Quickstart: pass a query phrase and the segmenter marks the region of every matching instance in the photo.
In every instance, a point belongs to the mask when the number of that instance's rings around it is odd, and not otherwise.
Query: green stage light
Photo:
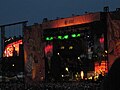
[[[53,36],[52,38],[51,36],[49,40],[53,40]]]
[[[82,34],[77,34],[77,37],[80,37],[81,35]]]
[[[63,40],[64,39],[69,39],[69,35],[65,35],[63,36],[57,36],[57,39]],[[79,33],[77,34],[71,34],[72,39],[73,38],[80,37],[82,35]],[[54,39],[54,37],[50,36],[52,37],[46,37],[45,39],[48,41],[50,41]]]
[[[58,39],[62,39],[62,36],[58,36]]]
[[[49,41],[53,40],[53,37],[46,37],[46,40]]]
[[[80,34],[72,34],[71,36],[74,38],[79,37],[82,35]]]
[[[76,37],[76,34],[73,34],[70,36],[75,37]]]
[[[46,37],[46,40],[49,40],[49,37]]]
[[[66,35],[62,38],[64,39],[68,39],[69,37],[70,36]]]

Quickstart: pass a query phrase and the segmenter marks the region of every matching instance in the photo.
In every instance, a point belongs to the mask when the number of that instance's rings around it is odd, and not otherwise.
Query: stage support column
[[[108,32],[107,19],[108,12],[104,12],[105,16],[104,21],[104,30],[105,28],[104,37],[104,45],[105,55],[105,59],[107,63],[107,68],[106,68],[108,72],[109,70],[109,65],[108,52],[108,33],[106,32]]]
[[[3,57],[4,47],[5,35],[5,26],[1,26],[1,57]]]

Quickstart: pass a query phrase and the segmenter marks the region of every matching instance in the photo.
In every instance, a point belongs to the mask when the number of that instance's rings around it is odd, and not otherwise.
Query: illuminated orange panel
[[[22,40],[18,40],[18,41],[8,44],[5,48],[3,55],[3,57],[8,57],[13,56],[13,47],[15,47],[15,51],[17,51],[17,55],[19,55],[19,44],[22,44]]]
[[[99,74],[103,72],[107,73],[108,69],[107,68],[107,62],[106,61],[102,61],[101,63],[96,62],[95,65],[95,72]]]
[[[100,19],[100,13],[90,13],[92,14],[87,14],[79,16],[75,16],[67,18],[60,19],[51,21],[44,22],[42,25],[43,27],[43,29],[56,28],[68,26],[76,25],[88,23],[96,21],[99,21]]]

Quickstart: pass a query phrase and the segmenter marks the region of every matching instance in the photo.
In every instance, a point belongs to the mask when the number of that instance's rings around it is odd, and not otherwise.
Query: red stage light
[[[102,37],[99,39],[100,43],[104,43],[104,37]]]
[[[50,53],[48,52],[52,52],[53,48],[53,45],[47,45],[45,48],[45,54]]]

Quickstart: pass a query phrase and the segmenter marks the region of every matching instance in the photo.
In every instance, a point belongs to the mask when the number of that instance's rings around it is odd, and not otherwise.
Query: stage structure
[[[12,74],[14,76],[21,72],[24,73],[24,55],[23,44],[22,37],[12,37],[10,38],[5,39],[5,47],[2,59],[2,70],[6,76],[7,74],[8,78],[10,75],[10,78]]]
[[[21,82],[20,78],[21,80],[22,78],[22,83],[24,83],[24,57],[23,42],[23,33],[22,33],[26,25],[27,21],[23,21],[23,22],[12,23],[10,24],[2,25],[0,26],[1,32],[1,59],[0,63],[1,61],[0,65],[2,65],[1,69],[1,73],[0,74],[3,74],[1,75],[2,77],[2,81],[3,83],[7,81],[7,82],[10,81],[12,81],[10,80],[14,81],[19,80],[17,81]],[[20,75],[23,75],[19,78],[18,79],[18,75],[22,74]],[[16,80],[12,80],[15,79],[15,78],[12,77],[17,77]],[[19,38],[18,36],[19,34]],[[11,79],[9,79],[10,77]],[[19,33],[16,33],[17,32]]]
[[[52,56],[50,53],[51,52],[45,53],[47,63],[50,63],[49,68],[46,68],[46,77],[51,78],[53,78],[53,80],[58,80],[58,78],[61,80],[77,80],[81,78],[81,71],[85,72],[84,73],[84,77],[88,77],[89,79],[92,75],[96,74],[96,75],[101,73],[99,70],[100,68],[103,73],[107,72],[107,57],[105,51],[107,51],[107,47],[106,45],[107,39],[106,34],[107,36],[107,30],[106,25],[107,27],[106,17],[106,13],[91,13],[80,16],[75,16],[68,18],[61,19],[57,20],[44,22],[43,25],[44,30],[43,34],[45,42],[46,42],[45,52],[47,51],[46,48],[50,47],[49,46],[53,47],[52,50]],[[49,57],[49,53],[51,56],[52,57]],[[91,75],[91,72],[95,72],[93,73]],[[98,66],[99,68],[99,69],[97,68]],[[96,68],[95,66],[96,64]]]
[[[55,81],[70,81],[83,79],[87,78],[90,79],[93,75],[96,79],[97,78],[99,74],[105,75],[116,58],[119,54],[120,50],[117,46],[119,45],[120,27],[120,10],[116,8],[116,11],[110,12],[106,8],[104,12],[91,13],[87,13],[83,15],[78,15],[66,18],[61,18],[54,20],[48,20],[46,17],[43,21],[42,24],[35,24],[31,26],[27,26],[24,31],[24,50],[25,62],[26,80],[31,81],[31,79],[37,81],[46,81],[50,82]]]
[[[7,28],[6,30],[6,28],[12,27],[13,25],[13,27],[17,26],[18,25],[22,25],[22,31],[26,25],[28,21],[21,21],[23,22],[12,23],[10,24],[0,25],[1,35],[1,57],[3,57],[3,55],[5,46],[4,42],[5,44],[5,40],[6,36],[5,36]],[[18,30],[17,30],[18,32],[20,31]],[[10,31],[9,29],[8,31]],[[16,28],[14,28],[14,29],[15,29]],[[15,33],[15,30],[14,31]],[[12,33],[13,33],[13,32],[12,31]],[[14,36],[15,36],[15,35],[14,34]]]
[[[25,67],[26,79],[25,77],[26,83],[31,83],[33,81],[44,81],[45,75],[45,67],[44,62],[45,64],[44,55],[44,43],[46,43],[42,41],[42,31],[43,31],[41,26],[40,24],[36,24],[31,26],[26,27],[26,29],[24,31],[24,35],[23,39],[24,45],[24,55]]]

